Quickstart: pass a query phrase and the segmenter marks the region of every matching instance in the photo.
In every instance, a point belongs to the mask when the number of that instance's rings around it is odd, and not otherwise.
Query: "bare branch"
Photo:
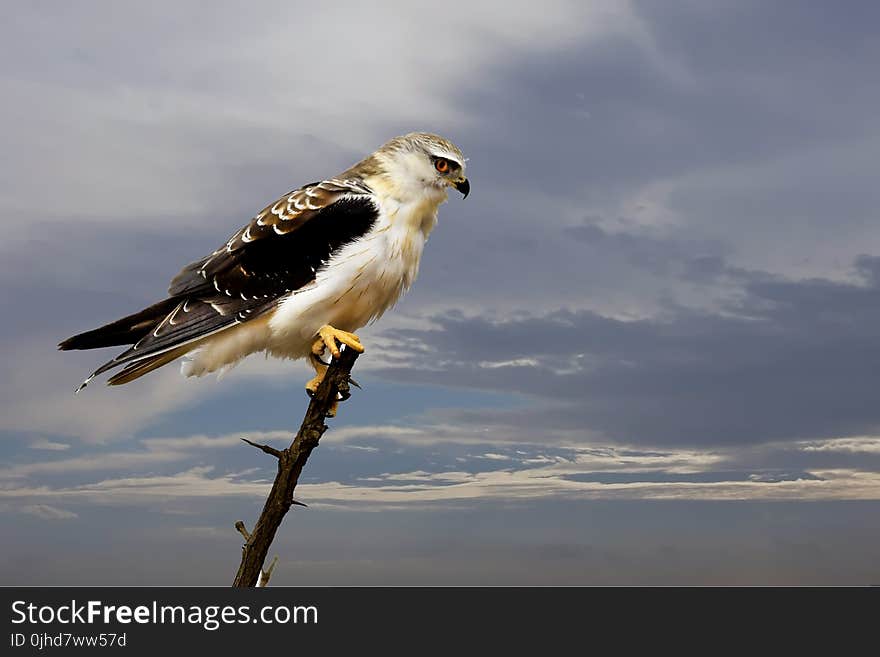
[[[234,526],[236,530],[244,537],[245,541],[249,540],[251,534],[248,532],[244,523],[242,520],[237,520]]]
[[[261,450],[266,453],[274,456],[277,458],[281,458],[281,451],[274,448],[270,446],[261,444],[255,443],[246,438],[242,437],[241,440],[246,443]]]
[[[241,563],[233,583],[234,587],[253,587],[257,585],[263,572],[262,567],[276,532],[286,514],[292,505],[306,506],[295,500],[293,494],[303,467],[327,428],[324,421],[337,398],[346,399],[350,394],[350,372],[359,354],[354,349],[344,349],[339,358],[332,361],[320,385],[313,396],[299,430],[290,446],[282,451],[243,439],[247,443],[275,456],[278,460],[278,470],[270,492],[258,521],[243,546]],[[271,574],[271,565],[267,573]]]

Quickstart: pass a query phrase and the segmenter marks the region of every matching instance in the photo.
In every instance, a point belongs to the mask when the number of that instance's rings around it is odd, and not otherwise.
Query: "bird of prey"
[[[134,314],[60,342],[60,350],[132,345],[96,370],[81,384],[79,391],[98,375],[117,367],[123,368],[108,379],[108,385],[126,384],[186,354],[181,373],[197,377],[229,367],[251,353],[264,352],[280,358],[308,358],[317,375],[306,384],[307,391],[314,393],[326,372],[325,351],[338,358],[341,345],[363,352],[363,346],[355,331],[381,316],[415,280],[424,245],[436,222],[439,205],[446,200],[450,186],[467,196],[470,188],[462,152],[450,141],[429,133],[413,133],[393,138],[369,156],[337,176],[289,192],[264,209],[211,254],[184,267],[172,280],[166,298]]]

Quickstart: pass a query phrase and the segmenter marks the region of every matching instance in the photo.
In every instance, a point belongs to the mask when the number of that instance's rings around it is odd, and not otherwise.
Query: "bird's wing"
[[[179,303],[130,348],[95,371],[89,379],[118,365],[138,363],[200,340],[218,332],[260,316],[289,294],[301,289],[315,280],[317,273],[339,248],[367,233],[378,219],[378,210],[370,190],[358,181],[328,180],[295,190],[263,210],[247,225],[238,231],[221,247],[205,258],[186,266],[172,281],[168,292]]]
[[[251,255],[281,249],[286,253],[282,267],[291,277],[294,290],[314,279],[314,273],[337,247],[367,232],[375,220],[378,210],[372,200],[372,191],[358,180],[331,179],[302,187],[287,194],[262,210],[245,226],[234,233],[225,244],[208,256],[185,267],[172,281],[169,287],[169,295],[176,296],[213,286],[219,291],[225,291],[224,284],[240,258],[255,260]],[[272,267],[271,272],[276,273],[276,267]]]

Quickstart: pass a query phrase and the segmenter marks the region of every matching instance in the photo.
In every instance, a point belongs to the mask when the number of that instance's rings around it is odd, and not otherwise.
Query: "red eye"
[[[438,158],[435,162],[435,167],[438,172],[443,173],[448,172],[450,168],[448,160],[442,158]]]

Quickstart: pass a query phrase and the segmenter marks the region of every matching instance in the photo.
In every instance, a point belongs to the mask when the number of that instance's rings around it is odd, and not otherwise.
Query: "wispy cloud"
[[[115,451],[96,455],[80,456],[54,460],[44,460],[14,465],[0,468],[0,480],[27,477],[38,475],[60,475],[64,474],[128,469],[178,461],[186,456],[179,452],[167,451],[163,452],[135,451],[121,452]]]
[[[65,451],[71,448],[69,444],[56,441],[52,441],[44,438],[40,438],[29,443],[28,447],[31,449],[53,451]]]
[[[21,507],[20,511],[40,518],[46,520],[63,520],[77,518],[79,514],[45,504],[31,504]]]
[[[853,453],[880,454],[880,437],[852,437],[850,438],[838,438],[821,441],[814,441],[803,444],[802,449],[806,452],[838,452]]]
[[[806,468],[749,468],[739,450],[649,450],[600,445],[557,447],[518,444],[515,448],[471,454],[465,442],[450,454],[459,469],[448,469],[439,463],[432,469],[388,471],[363,471],[387,464],[382,453],[400,453],[400,443],[387,439],[378,442],[368,445],[356,445],[370,461],[346,480],[303,481],[297,490],[310,504],[341,508],[374,509],[432,504],[442,507],[491,500],[502,503],[545,499],[764,500],[880,500],[880,471],[834,464],[833,457],[825,466]],[[196,466],[167,474],[146,474],[109,478],[76,485],[33,485],[22,479],[25,475],[63,473],[68,464],[87,471],[84,459],[64,459],[48,470],[34,463],[27,471],[19,470],[0,490],[0,498],[25,500],[32,505],[60,499],[77,504],[124,506],[154,505],[158,499],[167,502],[230,497],[262,499],[268,491],[268,474],[254,468],[224,472],[213,466]],[[125,460],[117,453],[109,461],[134,467],[156,463],[149,458],[156,456],[186,462],[185,451],[145,452]],[[155,445],[226,449],[233,438],[211,439],[195,435],[190,439],[163,439]],[[814,442],[779,446],[780,453],[816,452]],[[427,465],[430,459],[424,447],[408,446],[417,451],[409,460]]]
[[[379,510],[393,505],[397,508],[432,503],[439,509],[450,503],[458,504],[478,501],[523,502],[542,499],[645,500],[880,500],[880,473],[847,469],[817,470],[792,480],[764,480],[760,477],[743,480],[689,481],[682,480],[609,482],[591,478],[591,473],[557,465],[519,470],[515,469],[475,473],[456,471],[429,473],[422,471],[388,474],[366,479],[370,482],[380,481],[380,485],[361,485],[332,482],[299,485],[297,495],[314,506]],[[64,499],[71,503],[87,503],[102,506],[141,506],[163,501],[232,497],[264,498],[270,485],[264,481],[243,481],[228,475],[210,476],[211,468],[196,468],[173,475],[136,477],[104,480],[87,485],[65,488],[0,488],[0,496],[8,499],[22,497]],[[33,513],[47,517],[71,517],[43,509],[45,505],[32,505]]]

